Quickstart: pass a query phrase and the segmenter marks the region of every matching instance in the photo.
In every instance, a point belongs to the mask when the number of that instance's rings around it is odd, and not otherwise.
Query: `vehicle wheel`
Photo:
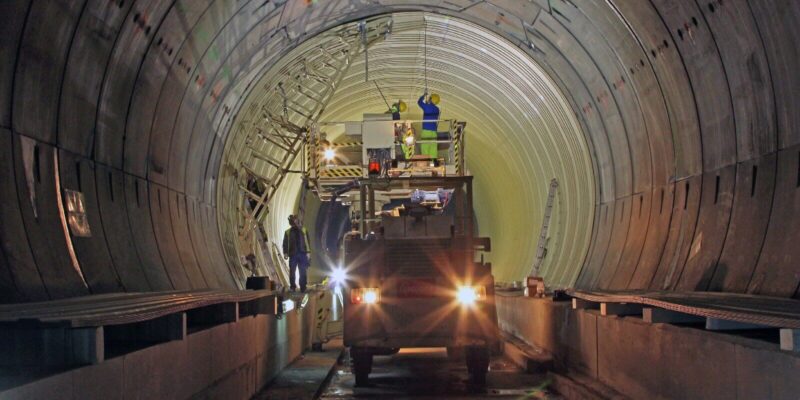
[[[355,376],[355,386],[366,386],[368,383],[368,376],[371,371],[372,367],[373,355],[369,352],[360,348],[351,348],[350,352],[352,360],[352,370]]]
[[[473,346],[465,348],[465,352],[467,367],[470,377],[470,381],[475,384],[483,385],[486,381],[486,376],[489,364],[489,348],[486,346]]]
[[[448,358],[452,361],[460,361],[464,360],[465,356],[465,349],[462,347],[447,347],[447,354]]]

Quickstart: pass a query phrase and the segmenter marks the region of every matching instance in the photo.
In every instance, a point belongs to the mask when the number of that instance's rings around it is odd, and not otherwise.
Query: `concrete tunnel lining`
[[[535,260],[536,246],[550,179],[558,178],[559,186],[548,248],[554,249],[540,270],[554,286],[567,287],[577,278],[578,268],[555,268],[556,264],[579,266],[588,246],[589,232],[578,228],[582,221],[591,220],[594,193],[591,162],[579,125],[565,99],[545,73],[523,52],[504,39],[474,24],[451,17],[417,13],[398,13],[375,18],[392,19],[392,35],[369,46],[369,82],[365,81],[365,55],[355,55],[319,122],[360,120],[363,113],[384,113],[386,106],[373,82],[378,82],[384,94],[393,100],[402,99],[411,107],[403,118],[422,119],[415,101],[424,90],[424,44],[427,43],[427,55],[429,90],[442,96],[442,118],[467,121],[467,164],[475,176],[476,210],[481,235],[493,238],[493,252],[487,255],[487,260],[493,262],[496,280],[505,282],[518,281],[528,274]],[[288,65],[319,70],[324,59],[318,49],[328,41],[338,43],[341,35],[352,41],[357,27],[355,22],[314,36],[286,55],[254,84],[232,126],[227,149],[221,167],[223,171],[239,171],[238,178],[222,178],[220,210],[225,210],[222,236],[235,235],[244,221],[236,209],[242,200],[238,189],[245,174],[239,164],[244,163],[261,176],[268,176],[276,168],[252,154],[266,154],[279,159],[283,151],[275,145],[255,137],[254,130],[269,131],[268,123],[260,119],[265,108],[279,116],[282,105],[276,86]],[[274,198],[266,221],[267,235],[274,242],[280,242],[288,214],[295,213],[300,177],[294,174]],[[311,107],[313,100],[297,95],[299,105]],[[323,273],[333,265],[318,265],[317,272]],[[293,169],[299,170],[301,163],[298,158]],[[252,150],[245,143],[256,143]],[[239,226],[227,225],[234,220]]]
[[[525,51],[551,78],[565,96],[584,133],[595,168],[594,218],[580,222],[592,239],[575,285],[583,288],[694,290],[712,290],[798,297],[798,208],[799,80],[792,67],[798,58],[800,3],[727,1],[713,9],[694,2],[522,2],[497,0],[419,5],[384,2],[267,3],[253,2],[4,2],[0,7],[10,19],[0,44],[0,139],[3,143],[0,280],[3,301],[25,301],[103,292],[242,286],[244,272],[226,259],[218,226],[217,173],[227,132],[240,100],[274,57],[330,27],[369,16],[400,11],[423,11],[462,19],[499,35]],[[55,173],[64,188],[84,192],[92,238],[64,235],[56,206]],[[75,273],[67,249],[71,242],[87,284]],[[289,205],[297,192],[288,185],[286,199],[274,199]],[[22,144],[27,139],[35,140],[34,151]],[[38,179],[29,179],[33,167]]]

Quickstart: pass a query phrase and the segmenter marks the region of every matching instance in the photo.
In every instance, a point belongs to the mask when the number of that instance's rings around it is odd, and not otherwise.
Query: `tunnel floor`
[[[464,362],[448,359],[445,349],[405,349],[393,356],[375,356],[369,387],[354,387],[355,378],[346,362],[342,365],[337,366],[329,383],[322,391],[321,399],[331,400],[373,398],[410,399],[441,399],[531,398],[548,399],[561,399],[557,395],[547,391],[548,379],[545,375],[526,373],[504,356],[497,356],[492,359],[485,387],[480,388],[469,385],[467,369]]]

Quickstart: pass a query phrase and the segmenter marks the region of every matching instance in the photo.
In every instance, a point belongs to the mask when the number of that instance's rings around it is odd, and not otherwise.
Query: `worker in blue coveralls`
[[[423,119],[422,130],[420,137],[423,141],[428,140],[437,140],[437,128],[440,111],[437,105],[440,100],[439,95],[434,93],[428,97],[427,92],[419,98],[418,103],[419,107],[423,110]],[[435,160],[438,155],[438,143],[421,143],[420,146],[421,153],[430,157]]]
[[[310,265],[310,244],[307,231],[300,223],[298,218],[291,214],[289,217],[290,228],[285,231],[283,242],[283,256],[289,260],[290,274],[290,285],[291,291],[296,291],[296,282],[297,271],[299,268],[299,285],[302,292],[306,292],[307,282],[307,270]]]

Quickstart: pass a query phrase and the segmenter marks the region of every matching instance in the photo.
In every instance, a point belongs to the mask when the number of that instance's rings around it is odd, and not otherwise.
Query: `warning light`
[[[381,171],[381,167],[379,162],[375,159],[371,159],[369,162],[368,167],[368,171],[369,175],[379,175]]]

